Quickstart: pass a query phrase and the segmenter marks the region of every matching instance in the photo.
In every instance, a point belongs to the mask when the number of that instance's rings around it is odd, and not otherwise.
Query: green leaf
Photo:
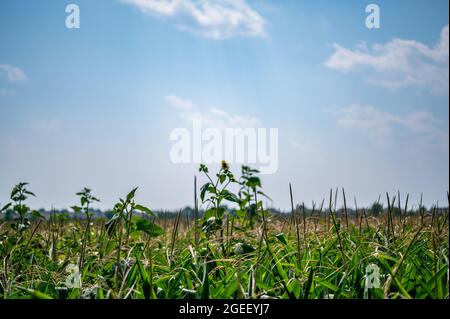
[[[247,186],[254,189],[257,187],[261,187],[261,182],[259,177],[254,176],[247,178],[246,186]]]
[[[0,209],[0,212],[6,211],[11,205],[11,203],[9,203],[7,204]]]
[[[217,218],[213,215],[215,215],[217,211],[213,208],[214,209],[210,209],[206,212],[209,214],[205,215],[204,221],[202,225],[202,231],[209,233],[210,233],[214,232],[220,228],[222,224],[222,219],[220,218],[221,217]],[[218,209],[224,211],[222,207]]]
[[[91,201],[101,202],[100,201],[99,199],[95,197],[91,197]]]
[[[208,172],[208,167],[206,165],[202,164],[201,163],[199,170],[201,172],[203,172],[207,174]]]
[[[135,194],[136,190],[137,192],[138,187],[135,188],[128,194],[126,198],[128,202],[132,200],[134,198]]]
[[[44,218],[44,216],[39,212],[35,210],[31,212],[31,215],[37,218],[45,219]]]
[[[224,289],[222,293],[221,299],[227,299],[231,297],[239,287],[239,283],[238,283],[236,274],[233,273],[231,281],[226,284]]]
[[[21,289],[27,292],[33,297],[36,299],[53,299],[53,298],[46,294],[36,290],[19,287]]]
[[[124,207],[123,203],[117,203],[114,207],[114,209],[113,209],[116,213],[120,214],[124,209]]]
[[[211,186],[212,186],[210,182],[209,182],[205,184],[201,187],[200,197],[203,203],[205,196],[205,195],[210,185]]]
[[[253,252],[257,249],[251,245],[245,243],[241,243],[240,248],[241,246],[243,254],[248,254]]]
[[[339,290],[339,288],[331,283],[325,280],[317,280],[316,278],[317,283],[324,287],[333,291],[334,292],[340,291]]]
[[[257,193],[263,196],[269,200],[273,201],[272,200],[268,195],[267,195],[263,192],[262,191],[258,191]]]
[[[227,190],[223,190],[221,193],[222,197],[231,202],[240,203],[240,199],[235,194],[230,192]]]
[[[225,175],[220,174],[216,175],[218,176],[220,183],[221,184],[223,184],[226,179],[227,176]]]
[[[135,217],[134,215],[133,220],[136,226],[136,230],[144,232],[150,236],[152,237],[156,237],[161,235],[164,234],[164,230],[159,226],[148,220],[147,219],[136,216]]]
[[[149,215],[152,215],[153,217],[154,214],[150,209],[144,206],[140,205],[136,205],[135,204],[134,209],[145,213]]]
[[[71,209],[74,210],[75,213],[81,212],[82,208],[78,206],[71,206]]]
[[[287,245],[287,241],[285,237],[285,234],[284,233],[280,233],[276,235],[276,237],[279,241],[285,245]]]
[[[310,292],[311,288],[314,278],[314,269],[315,268],[311,267],[307,282],[305,288],[303,292],[303,299],[307,299]]]
[[[203,300],[209,299],[210,289],[209,278],[207,269],[207,265],[208,264],[204,263],[204,275],[202,284],[202,288],[201,299],[205,299]]]
[[[112,218],[105,223],[105,227],[109,236],[112,236],[116,230],[117,226],[119,222],[120,215],[118,214],[114,214]]]
[[[207,210],[204,215],[204,219],[207,220],[212,217],[215,217],[216,213],[216,209],[215,208],[211,208]]]
[[[153,289],[151,282],[151,280],[148,275],[139,259],[140,258],[137,258],[137,262],[139,267],[140,273],[142,277],[143,281],[143,287],[144,297],[147,299],[156,299],[156,296]]]
[[[104,290],[100,287],[98,287],[97,290],[97,299],[105,299],[104,292]]]

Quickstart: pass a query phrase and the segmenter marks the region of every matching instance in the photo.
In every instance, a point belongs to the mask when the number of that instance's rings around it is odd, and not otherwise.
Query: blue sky
[[[99,207],[108,208],[135,185],[140,187],[138,199],[153,208],[173,209],[192,204],[193,178],[198,165],[175,165],[170,160],[170,131],[177,127],[190,127],[189,119],[195,111],[214,123],[222,120],[211,110],[218,110],[241,123],[279,128],[279,168],[276,174],[263,176],[263,184],[275,207],[289,208],[288,182],[292,182],[296,201],[308,204],[326,197],[330,188],[344,187],[350,198],[356,197],[362,205],[368,205],[386,192],[410,193],[412,201],[417,202],[422,191],[427,205],[438,201],[445,206],[449,180],[448,114],[449,106],[448,1],[293,1],[245,0],[197,1],[147,0],[11,1],[1,0],[0,10],[0,203],[6,202],[11,186],[20,181],[27,181],[38,196],[29,203],[39,207],[68,207],[76,202],[75,192],[88,185],[102,201]],[[381,29],[366,29],[366,5],[376,3],[381,9]],[[66,29],[66,6],[71,2],[80,7],[81,29]]]

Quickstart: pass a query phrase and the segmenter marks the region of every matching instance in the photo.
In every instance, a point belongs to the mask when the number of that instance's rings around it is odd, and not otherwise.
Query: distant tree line
[[[363,213],[363,210],[366,215],[376,217],[381,215],[387,213],[387,208],[382,205],[381,203],[375,202],[368,208],[361,208],[357,210],[351,208],[347,208],[347,212],[348,216],[356,216]],[[169,219],[176,218],[179,213],[185,218],[194,219],[196,215],[195,209],[189,206],[187,206],[179,210],[155,210],[156,215],[162,217]],[[70,219],[83,219],[85,218],[84,214],[71,211],[67,209],[49,211],[42,208],[38,210],[41,215],[47,218],[53,213],[63,218]],[[422,213],[426,214],[431,213],[433,209],[438,214],[445,214],[449,210],[446,207],[440,208],[433,207],[430,209],[424,206],[410,209],[407,212],[406,216],[414,216],[419,215]],[[92,209],[89,210],[94,218],[105,218],[109,220],[115,213],[111,210]],[[329,207],[323,208],[321,212],[316,208],[314,209],[305,207],[304,215],[307,217],[317,217],[319,213],[323,215],[329,213]],[[0,220],[11,221],[16,218],[13,209],[9,209],[0,214]],[[291,212],[269,207],[268,211],[273,215],[289,216]],[[392,212],[393,216],[405,215],[404,208],[392,207]],[[344,208],[335,209],[337,216],[344,215]],[[225,209],[233,215],[236,209],[224,206]],[[198,218],[202,218],[205,211],[204,209],[199,209],[198,214]],[[300,209],[303,215],[303,207],[299,206],[295,209]]]

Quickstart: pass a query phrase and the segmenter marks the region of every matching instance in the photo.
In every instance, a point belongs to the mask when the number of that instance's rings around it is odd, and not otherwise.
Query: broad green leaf
[[[153,217],[154,214],[150,209],[144,206],[140,205],[136,205],[135,204],[134,209],[145,213],[149,215],[152,215]]]
[[[203,203],[207,190],[208,190],[208,189],[211,185],[211,183],[209,182],[205,184],[201,187],[200,192],[200,197]]]
[[[76,213],[81,212],[82,208],[78,206],[71,206],[71,209]]]
[[[37,218],[45,219],[44,218],[44,217],[39,211],[33,210],[31,213],[31,215]]]
[[[148,220],[144,218],[136,216],[135,217],[134,215],[133,220],[136,226],[136,230],[144,232],[150,236],[151,237],[156,237],[161,235],[164,234],[164,230],[159,226]]]

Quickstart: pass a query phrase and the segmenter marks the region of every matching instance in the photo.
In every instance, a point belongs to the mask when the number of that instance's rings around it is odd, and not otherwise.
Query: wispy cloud
[[[14,82],[25,81],[27,78],[24,71],[17,67],[12,65],[6,64],[0,64],[0,76],[5,76],[8,81],[10,82]]]
[[[261,125],[261,121],[257,118],[245,115],[235,114],[231,114],[220,108],[213,107],[205,108],[199,106],[189,100],[181,98],[173,94],[166,97],[166,101],[173,107],[179,111],[179,116],[184,119],[190,121],[197,120],[201,121],[203,126],[208,127],[212,127],[221,129],[226,128],[236,128],[238,127],[243,128],[258,127]]]
[[[385,44],[375,44],[370,51],[365,43],[358,45],[355,50],[345,48],[338,44],[334,44],[335,53],[326,61],[325,65],[330,68],[343,72],[347,72],[354,71],[363,73],[368,81],[374,84],[392,88],[412,86],[427,88],[431,92],[437,94],[448,94],[449,80],[449,26],[447,25],[442,29],[439,42],[434,47],[430,47],[423,43],[412,40],[395,39]]]
[[[362,106],[356,104],[335,110],[334,114],[337,119],[337,124],[342,127],[357,129],[361,130],[365,135],[371,138],[374,143],[381,145],[392,142],[403,134],[408,139],[417,142],[437,147],[448,152],[449,138],[448,131],[439,128],[439,121],[431,113],[422,111],[410,113],[403,117],[387,112],[380,111],[371,106]]]
[[[206,112],[200,111],[196,111],[191,113],[187,115],[187,118],[191,120],[200,120],[207,126],[221,128],[249,128],[253,127],[255,128],[261,126],[261,122],[259,119],[249,116],[237,114],[231,114],[221,109],[217,108],[209,108]]]
[[[189,110],[194,108],[195,106],[191,101],[180,98],[177,96],[173,94],[172,95],[166,96],[166,101],[172,106],[179,109]]]
[[[37,121],[32,123],[32,127],[36,130],[40,131],[49,132],[57,131],[62,127],[62,123],[60,120],[52,118],[53,119],[45,119]]]
[[[216,40],[220,40],[237,36],[252,37],[265,37],[265,19],[257,12],[244,0],[120,0],[123,2],[134,6],[138,8],[143,12],[151,15],[165,17],[173,21],[179,29],[191,32],[204,37]]]

